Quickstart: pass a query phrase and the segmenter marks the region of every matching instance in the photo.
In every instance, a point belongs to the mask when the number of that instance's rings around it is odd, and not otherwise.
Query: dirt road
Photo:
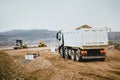
[[[3,51],[7,53],[11,56],[18,62],[22,65],[24,65],[25,71],[26,72],[24,80],[120,80],[120,51],[114,50],[108,50],[107,53],[107,57],[105,61],[90,61],[78,62],[72,61],[68,59],[64,59],[58,54],[54,52],[50,52],[49,48],[30,48],[30,49],[12,50],[5,50]],[[40,56],[34,59],[34,60],[27,63],[23,62],[25,61],[24,57],[26,53],[32,53],[32,52],[36,53],[35,52],[40,54]]]

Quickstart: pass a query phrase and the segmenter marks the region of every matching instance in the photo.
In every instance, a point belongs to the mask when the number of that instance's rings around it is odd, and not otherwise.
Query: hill
[[[43,30],[39,29],[35,29],[33,30],[13,30],[5,32],[1,32],[0,35],[0,45],[3,46],[7,46],[5,45],[9,46],[13,46],[15,44],[15,40],[18,39],[24,40],[23,41],[23,42],[29,45],[33,45],[38,44],[40,40],[44,40],[45,42],[49,44],[50,43],[55,41],[56,39],[55,40],[56,31]]]
[[[113,43],[117,43],[120,44],[120,32],[108,32],[108,39],[112,41]]]

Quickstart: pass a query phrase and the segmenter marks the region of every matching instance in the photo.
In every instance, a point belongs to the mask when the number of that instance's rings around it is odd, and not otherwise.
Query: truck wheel
[[[70,58],[69,57],[68,50],[69,49],[65,48],[65,54],[64,54],[66,59]]]
[[[71,60],[75,61],[75,52],[76,51],[72,50],[71,55]]]
[[[71,49],[68,49],[68,58],[71,59],[71,55],[72,51]]]
[[[14,51],[15,50],[18,48],[14,47]]]
[[[76,52],[76,61],[80,61],[80,56],[81,58],[80,54],[80,52],[79,48]]]
[[[60,51],[61,56],[64,58],[64,48],[65,47],[61,46]]]
[[[58,47],[58,53],[61,54],[60,49],[62,47]]]

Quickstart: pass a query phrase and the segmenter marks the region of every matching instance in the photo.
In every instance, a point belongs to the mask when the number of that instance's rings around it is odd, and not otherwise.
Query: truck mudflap
[[[106,58],[106,56],[82,56],[82,59],[99,59]]]

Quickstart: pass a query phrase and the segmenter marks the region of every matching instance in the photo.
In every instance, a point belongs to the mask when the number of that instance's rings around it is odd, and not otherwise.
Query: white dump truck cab
[[[69,32],[59,31],[56,35],[57,40],[58,38],[59,44],[58,50],[62,57],[65,58],[71,58],[73,60],[79,61],[83,59],[96,59],[105,60],[106,56],[106,51],[105,49],[108,45],[108,37],[107,30],[103,28],[102,29],[94,28],[83,28],[79,30],[67,31]]]

